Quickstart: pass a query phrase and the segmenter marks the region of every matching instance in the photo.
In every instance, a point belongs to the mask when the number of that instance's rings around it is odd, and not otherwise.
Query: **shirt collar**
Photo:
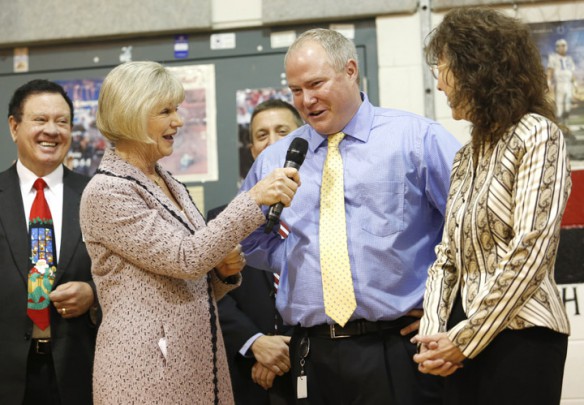
[[[16,164],[16,167],[19,178],[20,185],[22,190],[26,190],[31,191],[34,183],[38,177],[38,176],[25,166],[24,166],[19,159]],[[47,175],[42,177],[45,182],[50,190],[54,190],[55,187],[62,182],[64,172],[63,165],[59,164],[55,170]]]
[[[349,122],[342,130],[346,135],[354,138],[362,142],[367,142],[370,135],[374,114],[373,107],[370,103],[366,94],[362,92],[361,93],[362,102],[357,112]],[[310,128],[311,137],[309,141],[310,149],[314,151],[323,144],[327,138],[327,135],[322,135],[318,133],[312,128]]]

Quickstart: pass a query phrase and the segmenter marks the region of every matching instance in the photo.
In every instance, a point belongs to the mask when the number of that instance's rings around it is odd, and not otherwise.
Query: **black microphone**
[[[308,148],[308,143],[304,138],[297,137],[292,142],[288,149],[284,166],[284,168],[291,167],[297,169],[299,169],[305,158]],[[265,233],[270,233],[275,225],[279,223],[280,216],[284,206],[281,202],[271,205],[267,215],[267,221],[265,229]]]

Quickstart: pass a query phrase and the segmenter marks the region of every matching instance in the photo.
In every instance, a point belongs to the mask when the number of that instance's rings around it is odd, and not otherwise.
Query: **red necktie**
[[[28,276],[28,299],[27,314],[41,330],[45,330],[49,325],[49,307],[50,301],[48,296],[51,291],[55,276],[57,259],[56,255],[52,217],[44,195],[45,181],[39,177],[32,186],[37,190],[29,216],[29,231],[31,251],[31,269]]]

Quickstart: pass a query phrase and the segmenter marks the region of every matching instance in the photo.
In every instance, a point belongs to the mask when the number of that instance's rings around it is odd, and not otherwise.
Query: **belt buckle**
[[[35,352],[40,355],[45,355],[50,353],[48,351],[46,352],[42,350],[40,344],[50,344],[50,340],[48,339],[36,339],[35,342]]]
[[[337,334],[335,328],[336,324],[331,324],[330,326],[329,324],[330,334],[330,338],[332,339],[347,338],[351,336],[349,335],[343,335]]]

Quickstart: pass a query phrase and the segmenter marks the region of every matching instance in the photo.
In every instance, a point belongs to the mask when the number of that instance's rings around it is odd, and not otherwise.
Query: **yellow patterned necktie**
[[[347,245],[346,220],[344,198],[343,162],[338,147],[345,134],[341,132],[328,137],[328,151],[323,170],[321,191],[319,235],[320,249],[320,257],[325,313],[339,325],[344,326],[356,308],[356,302],[353,285]]]

